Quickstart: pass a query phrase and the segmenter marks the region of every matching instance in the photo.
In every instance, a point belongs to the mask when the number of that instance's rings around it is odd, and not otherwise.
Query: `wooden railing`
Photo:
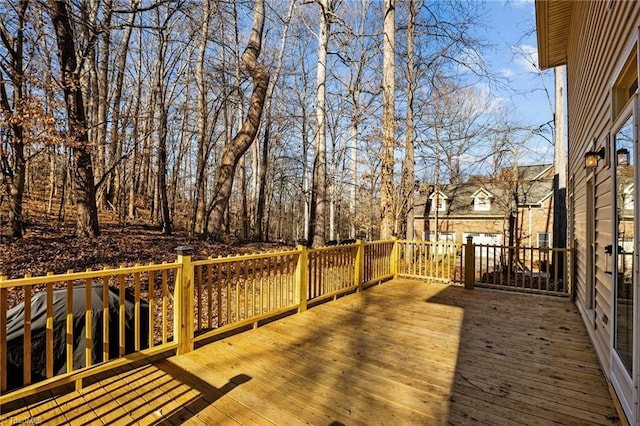
[[[435,242],[427,241],[398,241],[398,275],[402,277],[417,278],[422,278],[431,280],[447,282],[456,281],[456,277],[462,269],[461,262],[462,244],[456,243],[439,241]]]
[[[533,293],[540,293],[564,296],[570,295],[572,290],[570,276],[571,257],[573,252],[571,248],[547,248],[504,246],[498,245],[473,245],[470,240],[465,245],[464,280],[467,285]]]
[[[289,312],[304,312],[309,304],[319,303],[399,276],[451,282],[464,282],[466,287],[480,286],[563,295],[569,294],[568,263],[571,253],[570,249],[538,249],[464,244],[389,240],[309,249],[303,246],[280,252],[192,260],[191,247],[178,247],[176,262],[110,269],[14,279],[0,277],[0,404],[65,383],[74,383],[80,389],[83,377],[157,353],[170,350],[180,354],[191,351],[195,343],[229,331],[247,327]],[[8,352],[8,325],[24,333],[21,346],[17,351]],[[44,323],[44,343],[36,347],[34,333],[36,321]],[[11,308],[25,312],[21,323],[15,324],[17,315],[12,315],[12,324],[7,324]],[[44,365],[33,365],[33,354],[41,350],[45,355]],[[34,312],[45,312],[42,319],[34,318]]]
[[[394,240],[309,249],[303,246],[286,251],[192,261],[191,247],[177,247],[177,262],[92,271],[78,272],[16,279],[0,278],[0,404],[62,384],[74,382],[79,389],[84,377],[159,352],[174,350],[179,354],[193,350],[194,343],[228,331],[245,327],[290,311],[305,311],[308,303],[316,303],[381,282],[394,276],[393,258],[394,244]],[[20,328],[24,336],[19,353],[15,356],[7,351],[8,311],[21,305],[25,315]],[[45,306],[45,348],[37,348],[32,344],[33,314],[41,298]],[[44,350],[46,359],[42,374],[34,374],[33,353]],[[61,349],[53,346],[56,341],[64,341],[63,358],[57,357]],[[83,363],[74,365],[78,349],[84,352]],[[83,303],[74,303],[74,294],[80,294]],[[85,326],[80,336],[76,331],[78,323]],[[23,365],[14,365],[15,358],[23,359]],[[10,382],[8,372],[10,365],[12,373]],[[101,296],[98,307],[96,294]],[[64,313],[56,316],[60,311],[60,303]]]
[[[303,249],[288,251],[216,258],[191,262],[194,268],[193,310],[195,320],[194,329],[195,335],[194,342],[210,338],[214,334],[245,326],[250,324],[256,326],[260,320],[297,308],[300,302],[300,286],[296,273]]]
[[[80,388],[83,375],[91,368],[92,374],[101,370],[91,367],[120,358],[131,360],[175,347],[172,296],[180,267],[177,262],[94,271],[77,272],[69,271],[64,274],[14,279],[0,278],[0,388],[2,400],[13,399],[26,395],[36,387],[42,389],[75,381]],[[8,351],[8,325],[23,334],[21,348],[16,351]],[[8,313],[23,312],[21,324],[8,324]],[[45,361],[36,365],[32,362],[33,354],[40,352]],[[43,336],[35,336],[33,332],[38,323],[44,326]],[[7,390],[21,386],[25,387],[7,395]],[[16,314],[11,321],[18,321]]]
[[[343,246],[325,247],[307,250],[307,260],[308,268],[307,272],[308,280],[308,302],[321,301],[330,298],[334,298],[344,293],[357,289],[360,284],[357,277],[361,268],[359,264],[359,251],[362,247],[358,244],[352,244]]]
[[[364,259],[363,272],[363,285],[366,287],[386,279],[393,278],[397,272],[396,267],[396,262],[397,256],[394,251],[396,247],[396,240],[389,240],[385,241],[380,241],[364,243],[364,251],[363,255]]]

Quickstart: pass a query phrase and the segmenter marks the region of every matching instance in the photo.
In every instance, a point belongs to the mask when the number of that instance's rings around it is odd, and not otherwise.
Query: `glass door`
[[[635,338],[636,325],[634,306],[638,301],[635,293],[637,241],[635,237],[636,217],[636,187],[637,138],[633,110],[634,102],[630,102],[628,111],[621,115],[613,134],[613,153],[616,213],[615,224],[617,243],[615,250],[616,262],[613,291],[613,335],[612,380],[624,409],[630,419],[635,415],[635,388],[633,380],[637,357],[637,342]]]

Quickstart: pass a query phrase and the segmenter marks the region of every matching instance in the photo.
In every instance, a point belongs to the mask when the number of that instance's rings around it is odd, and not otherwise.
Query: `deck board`
[[[25,398],[2,407],[2,419],[8,421],[36,416],[45,423],[96,424],[177,424],[316,425],[425,424],[550,425],[617,424],[616,413],[586,331],[574,305],[566,299],[479,289],[471,291],[458,287],[397,279],[262,326],[257,329],[206,344],[187,354],[116,369],[107,375],[87,379],[81,391]]]

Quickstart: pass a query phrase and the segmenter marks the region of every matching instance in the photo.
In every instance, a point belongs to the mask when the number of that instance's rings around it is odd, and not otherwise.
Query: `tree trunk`
[[[328,42],[330,30],[329,5],[328,0],[318,0],[322,10],[320,16],[320,25],[318,39],[318,56],[316,90],[316,125],[314,141],[314,155],[312,179],[310,230],[310,236],[314,247],[325,245],[326,236],[327,208],[327,175],[326,152],[326,111],[325,107],[326,97],[326,67]]]
[[[394,174],[395,118],[395,41],[395,0],[385,0],[383,38],[383,119],[382,123],[383,129],[381,172],[381,214],[380,239],[392,238],[394,222],[394,184],[393,180]]]
[[[15,111],[15,116],[20,119],[11,121],[9,126],[13,135],[12,143],[13,155],[10,170],[3,170],[11,179],[9,185],[10,198],[9,219],[12,237],[22,238],[24,229],[24,223],[22,215],[23,207],[23,200],[26,178],[26,160],[24,152],[25,144],[25,130],[23,122],[26,118],[23,111],[23,99],[25,86],[23,57],[24,37],[26,15],[29,5],[29,1],[20,1],[15,10],[17,14],[17,26],[15,38],[11,37],[1,20],[0,27],[3,34],[2,40],[5,51],[8,53],[10,78],[13,88],[13,102],[9,101],[4,79],[0,73],[0,109],[7,111],[12,109],[11,102]],[[7,159],[3,157],[3,162]]]
[[[402,189],[403,199],[400,223],[404,228],[400,235],[409,240],[415,240],[413,221],[414,211],[414,191],[415,187],[414,156],[414,142],[415,138],[414,121],[414,94],[416,89],[414,63],[414,50],[415,20],[417,14],[415,0],[409,0],[409,15],[407,31],[407,99],[405,149],[404,171],[402,185]]]
[[[249,109],[241,128],[234,138],[225,147],[222,154],[221,163],[217,176],[212,206],[212,214],[211,218],[212,234],[215,239],[220,239],[222,235],[224,215],[232,190],[236,166],[241,157],[251,145],[258,131],[269,81],[269,74],[266,69],[258,60],[260,54],[264,20],[264,0],[256,0],[254,6],[254,20],[251,35],[246,48],[242,56],[242,62],[253,79],[253,90],[250,100]]]
[[[208,27],[211,14],[210,0],[203,0],[203,18],[201,38],[199,47],[197,64],[196,69],[196,81],[198,88],[198,137],[195,191],[194,210],[191,229],[193,233],[201,234],[205,231],[204,226],[206,210],[206,168],[208,155],[207,124],[207,92],[204,75],[204,62],[208,39]]]
[[[94,178],[87,129],[88,128],[81,89],[79,72],[75,50],[73,33],[66,3],[61,1],[48,0],[52,21],[56,34],[59,59],[62,75],[60,81],[64,90],[65,101],[67,108],[70,145],[73,149],[74,165],[73,169],[75,184],[74,188],[77,210],[76,235],[81,236],[94,237],[100,234],[95,195]]]
[[[121,125],[121,106],[123,87],[132,28],[135,21],[136,13],[131,12],[128,21],[124,28],[124,33],[122,38],[121,47],[116,67],[116,79],[113,97],[113,121],[110,141],[109,162],[111,168],[121,159],[123,142],[124,126]],[[107,182],[107,200],[113,204],[119,211],[124,210],[124,206],[119,206],[120,202],[117,201],[125,198],[120,196],[124,188],[120,179],[124,174],[124,165],[112,171]],[[131,0],[131,11],[135,10],[139,6],[140,0]]]
[[[172,227],[167,190],[167,151],[168,115],[166,108],[164,89],[160,78],[158,78],[158,98],[159,120],[158,126],[159,130],[158,141],[157,180],[157,189],[159,192],[159,200],[161,212],[162,230],[165,235],[171,235],[172,231]],[[163,72],[160,63],[158,73]]]

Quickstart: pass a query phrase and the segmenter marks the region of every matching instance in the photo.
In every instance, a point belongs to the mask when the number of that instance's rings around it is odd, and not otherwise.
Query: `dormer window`
[[[491,201],[492,195],[484,189],[480,189],[473,194],[474,211],[491,211]]]
[[[446,212],[447,208],[447,201],[448,197],[440,191],[434,193],[429,197],[431,201],[431,211],[436,212]]]

